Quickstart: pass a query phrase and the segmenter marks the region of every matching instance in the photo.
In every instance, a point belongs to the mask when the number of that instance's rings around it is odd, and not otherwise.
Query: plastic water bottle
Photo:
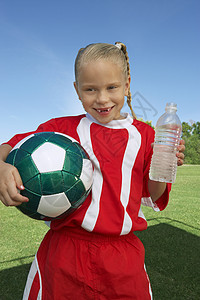
[[[176,158],[177,147],[179,143],[182,129],[181,122],[179,118],[176,113],[177,109],[177,105],[174,103],[167,103],[165,110],[166,112],[158,119],[155,130],[155,136],[153,152],[151,163],[149,176],[151,180],[171,183],[175,182],[176,177],[177,165],[177,156]]]

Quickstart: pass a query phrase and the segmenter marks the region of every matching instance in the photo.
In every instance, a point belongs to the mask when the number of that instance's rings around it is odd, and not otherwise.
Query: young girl
[[[92,44],[79,51],[75,63],[75,88],[85,110],[86,115],[53,119],[39,126],[35,132],[44,131],[54,131],[63,133],[71,136],[81,143],[89,155],[94,167],[94,180],[92,190],[80,209],[64,219],[51,221],[50,229],[41,244],[29,273],[23,299],[35,300],[94,299],[104,300],[125,299],[134,299],[143,300],[152,299],[152,293],[144,262],[144,247],[140,240],[134,235],[134,231],[147,229],[147,223],[141,209],[141,203],[153,207],[155,211],[163,210],[168,203],[170,184],[149,181],[149,169],[152,152],[152,144],[154,140],[154,130],[146,124],[137,120],[131,106],[130,79],[129,63],[125,45],[119,42],[115,45],[105,44]],[[5,205],[19,205],[28,199],[17,193],[17,189],[24,189],[20,176],[14,167],[3,162],[14,145],[30,133],[14,136],[9,142],[0,147],[0,198]],[[121,113],[125,95],[133,116]],[[182,141],[177,154],[179,164],[183,163],[184,146]]]

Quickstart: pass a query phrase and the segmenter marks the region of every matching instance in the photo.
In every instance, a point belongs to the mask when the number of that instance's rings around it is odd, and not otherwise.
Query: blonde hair
[[[91,60],[106,59],[113,61],[115,63],[119,63],[122,68],[122,70],[126,79],[130,76],[130,71],[129,58],[127,53],[126,46],[122,43],[120,42],[116,42],[115,45],[103,43],[90,44],[84,48],[81,48],[78,53],[75,62],[75,78],[77,86],[78,86],[78,75],[82,64],[91,61]],[[137,119],[132,107],[131,103],[132,99],[130,89],[130,85],[129,88],[127,99],[127,103],[131,111],[133,118]]]

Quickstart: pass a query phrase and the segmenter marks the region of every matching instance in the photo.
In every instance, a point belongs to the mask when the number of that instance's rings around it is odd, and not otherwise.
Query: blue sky
[[[131,90],[133,97],[132,104],[137,116],[150,120],[155,124],[159,116],[163,113],[166,102],[177,102],[179,118],[183,121],[200,121],[200,60],[199,56],[200,50],[200,0],[101,0],[68,1],[36,0],[32,1],[22,0],[15,1],[3,0],[0,3],[0,135],[0,143],[7,140],[16,133],[33,130],[41,123],[51,118],[60,116],[80,114],[84,112],[73,88],[74,74],[74,61],[79,49],[92,42],[108,42],[123,41],[127,46],[131,69]],[[126,104],[123,111],[128,111]]]

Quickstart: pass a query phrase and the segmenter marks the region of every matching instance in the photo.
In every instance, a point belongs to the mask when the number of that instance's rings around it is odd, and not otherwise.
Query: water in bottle
[[[153,152],[151,163],[149,176],[151,180],[171,183],[175,182],[176,177],[177,165],[177,156],[176,158],[177,147],[179,143],[182,129],[181,122],[176,113],[177,109],[177,105],[174,103],[167,103],[165,110],[166,112],[158,119],[155,130],[155,136]]]

